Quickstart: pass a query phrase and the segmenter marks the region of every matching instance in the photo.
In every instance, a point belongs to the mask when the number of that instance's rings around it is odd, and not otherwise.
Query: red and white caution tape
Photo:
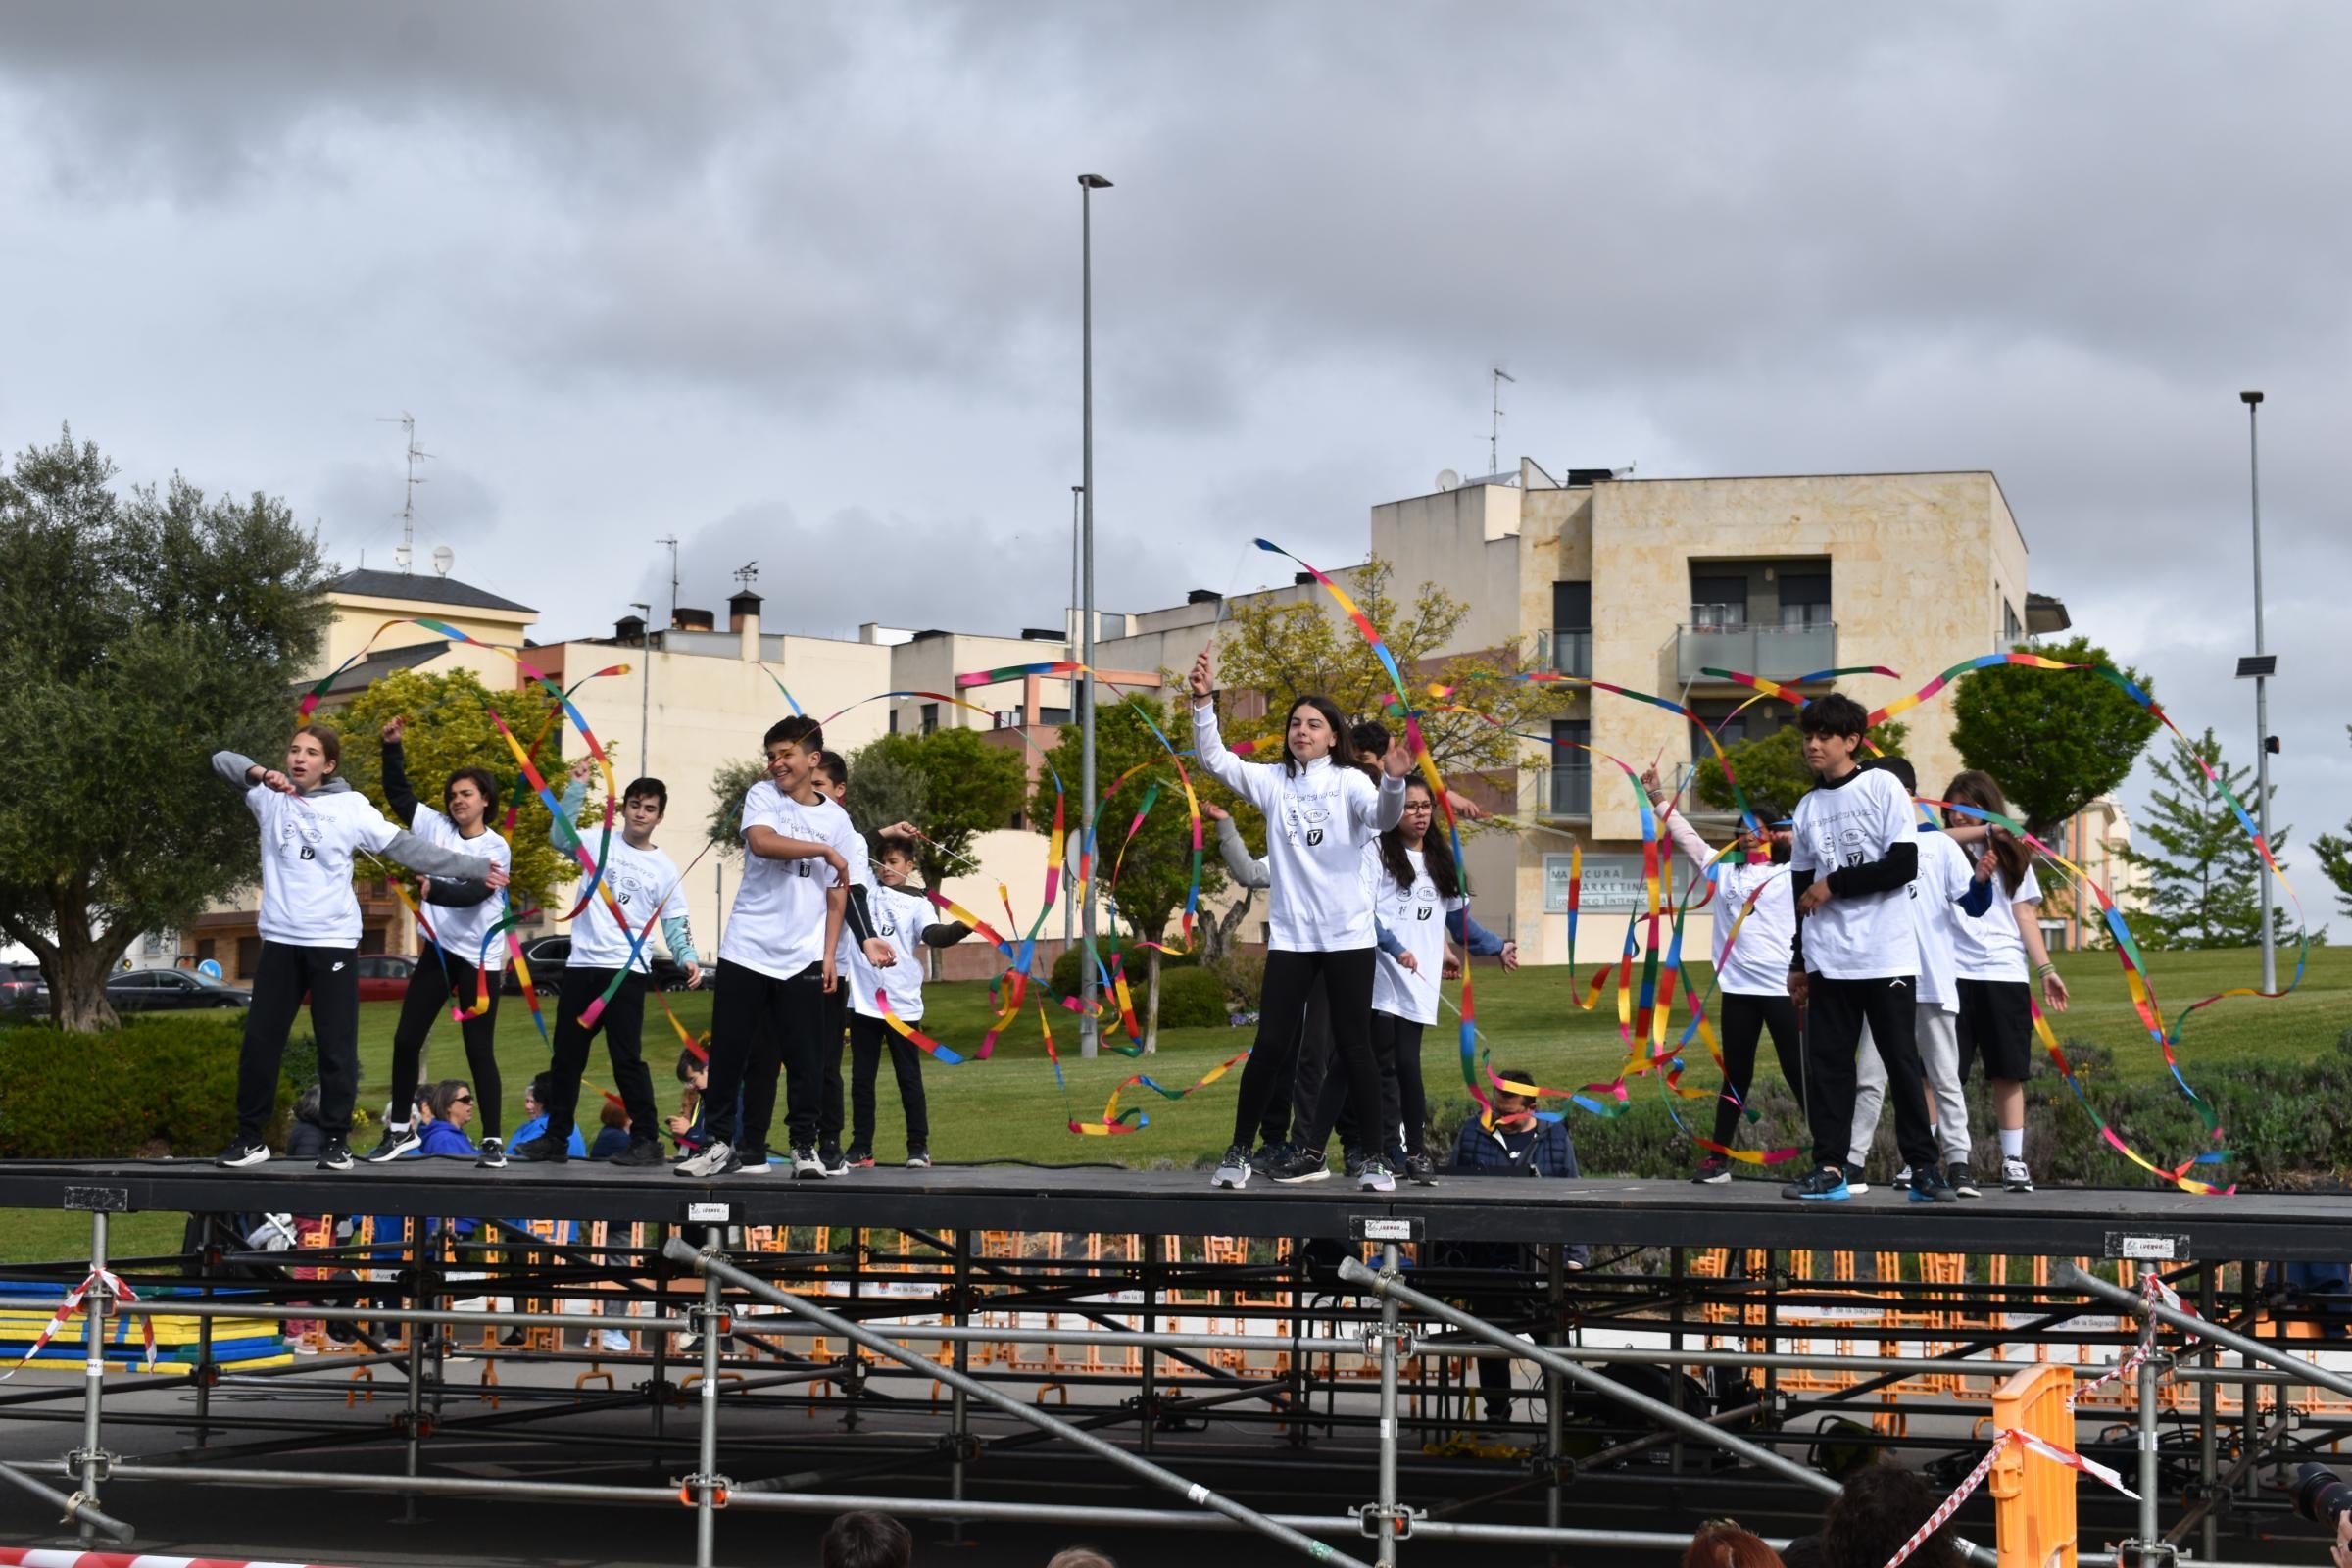
[[[2144,1317],[2141,1339],[2132,1351],[2101,1375],[2073,1389],[2069,1396],[2069,1404],[2104,1385],[2132,1373],[2153,1355],[2160,1323],[2152,1312]],[[2144,1298],[2191,1316],[2197,1315],[2157,1273],[2150,1271],[2141,1276],[2141,1293]]]
[[[321,1568],[321,1565],[273,1561],[90,1552],[68,1549],[26,1549],[0,1547],[0,1568]]]
[[[137,1293],[111,1271],[100,1268],[66,1295],[53,1318],[35,1339],[24,1357],[6,1373],[0,1373],[0,1382],[4,1382],[28,1363],[60,1332],[66,1328],[70,1319],[82,1309],[85,1297],[94,1286],[103,1286],[113,1299],[138,1300]],[[144,1340],[145,1367],[152,1371],[157,1357],[157,1341],[152,1315],[140,1314],[139,1318]]]
[[[2003,1429],[1984,1457],[1884,1566],[1896,1568],[1942,1527],[1983,1483],[2003,1449],[2012,1445],[2097,1479],[2135,1501],[2138,1495],[2125,1486],[2119,1473],[2080,1454],[2015,1429]]]

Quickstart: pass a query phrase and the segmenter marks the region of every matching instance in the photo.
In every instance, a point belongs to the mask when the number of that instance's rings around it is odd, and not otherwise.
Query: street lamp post
[[[1081,582],[1082,502],[1085,486],[1075,484],[1070,487],[1072,496],[1072,543],[1070,595],[1067,613],[1065,657],[1074,662],[1080,658],[1078,618],[1080,614]],[[1064,918],[1064,946],[1065,952],[1073,940],[1074,901],[1063,900]],[[1069,872],[1076,862],[1065,854],[1065,872]]]
[[[2258,662],[2266,655],[2259,499],[2258,408],[2265,396],[2260,390],[2248,390],[2239,394],[2248,411],[2250,502],[2252,535],[2255,651]],[[2267,670],[2254,676],[2257,715],[2257,780],[2259,827],[2267,843],[2271,835],[2271,789],[2269,775],[2270,740],[2267,717]],[[2271,879],[2267,868],[2257,867],[2263,992],[2278,992]]]
[[[1082,346],[1081,635],[1080,722],[1082,733],[1082,830],[1090,847],[1094,843],[1097,803],[1096,766],[1095,657],[1094,483],[1092,438],[1091,214],[1092,192],[1112,187],[1109,179],[1092,173],[1076,176],[1082,193]],[[1089,957],[1080,964],[1082,1056],[1098,1054],[1097,977],[1092,959],[1097,932],[1094,879],[1088,878],[1082,901],[1081,927]]]

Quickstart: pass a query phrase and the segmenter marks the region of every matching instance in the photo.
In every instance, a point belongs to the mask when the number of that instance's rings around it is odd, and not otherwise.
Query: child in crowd
[[[888,1049],[906,1126],[907,1169],[926,1169],[930,1164],[927,1108],[919,1049],[883,1021],[882,1003],[902,1021],[912,1023],[923,1017],[923,948],[944,949],[972,934],[962,921],[935,921],[933,906],[910,881],[916,867],[915,846],[904,838],[885,838],[879,844],[870,910],[878,936],[891,945],[897,961],[880,969],[867,961],[862,950],[853,950],[850,1029],[853,1123],[847,1160],[852,1167],[872,1167],[875,1136],[875,1086],[882,1051]]]

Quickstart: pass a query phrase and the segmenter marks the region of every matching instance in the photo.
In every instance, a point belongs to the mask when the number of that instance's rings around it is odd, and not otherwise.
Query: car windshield
[[[221,989],[236,989],[223,979],[194,971],[187,971],[188,977],[202,987]]]

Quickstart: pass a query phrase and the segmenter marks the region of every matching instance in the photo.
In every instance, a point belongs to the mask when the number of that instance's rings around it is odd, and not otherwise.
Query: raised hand
[[[569,767],[569,777],[576,782],[587,784],[595,774],[596,766],[592,757],[583,755],[572,761]]]
[[[1413,755],[1398,740],[1392,738],[1389,749],[1382,759],[1382,767],[1388,778],[1402,779],[1414,770]]]
[[[382,744],[389,746],[401,743],[408,719],[405,714],[395,716],[386,722],[379,731],[379,738]]]
[[[1188,688],[1196,704],[1206,702],[1213,694],[1213,668],[1208,648],[1203,647],[1195,662],[1188,678]]]

